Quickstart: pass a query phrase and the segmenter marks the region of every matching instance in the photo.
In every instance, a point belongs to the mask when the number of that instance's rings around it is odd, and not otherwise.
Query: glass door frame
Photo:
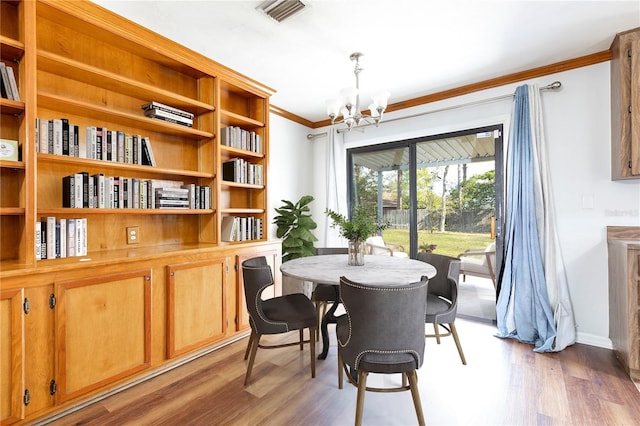
[[[504,204],[504,159],[503,124],[496,124],[487,126],[408,139],[346,149],[347,159],[346,163],[347,171],[347,193],[348,211],[352,210],[355,200],[353,165],[353,155],[392,149],[405,148],[409,149],[409,253],[411,258],[416,258],[418,251],[417,196],[417,152],[416,147],[418,143],[479,133],[492,132],[494,137],[495,151],[494,157],[496,174],[495,182],[496,198],[495,212],[496,220],[496,264],[498,268],[502,263],[503,242]],[[501,272],[497,270],[496,277]]]

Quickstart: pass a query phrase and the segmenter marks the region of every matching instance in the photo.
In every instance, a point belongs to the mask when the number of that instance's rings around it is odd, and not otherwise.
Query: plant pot
[[[348,241],[348,265],[353,266],[360,266],[364,265],[365,245],[363,241],[357,240],[359,241]]]

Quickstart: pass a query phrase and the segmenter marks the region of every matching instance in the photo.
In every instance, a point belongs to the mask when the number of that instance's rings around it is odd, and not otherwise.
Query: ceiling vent
[[[280,22],[302,11],[306,6],[301,0],[268,0],[259,5],[256,9],[264,13],[276,21]]]

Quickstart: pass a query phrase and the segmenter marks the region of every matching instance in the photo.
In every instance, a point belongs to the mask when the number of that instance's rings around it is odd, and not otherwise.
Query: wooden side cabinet
[[[0,421],[2,425],[15,423],[24,417],[24,392],[25,388],[24,377],[24,337],[23,288],[0,291],[0,335],[3,343],[0,347],[0,386]]]
[[[608,227],[609,279],[609,335],[616,355],[633,380],[640,381],[640,227]]]
[[[611,46],[612,57],[611,64],[611,119],[612,143],[611,170],[613,180],[640,178],[640,27],[636,29],[617,34]]]
[[[55,283],[56,301],[56,373],[57,381],[56,401],[60,403],[148,369],[151,361],[151,271],[147,269],[137,270]]]
[[[226,336],[226,308],[225,299],[227,258],[218,258],[168,265],[166,269],[168,286],[167,291],[167,358],[173,358],[219,340]]]

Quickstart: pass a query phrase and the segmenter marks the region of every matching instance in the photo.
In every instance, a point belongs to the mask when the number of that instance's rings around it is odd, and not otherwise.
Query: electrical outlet
[[[126,227],[127,237],[127,244],[138,244],[140,239],[139,227],[137,226]]]

